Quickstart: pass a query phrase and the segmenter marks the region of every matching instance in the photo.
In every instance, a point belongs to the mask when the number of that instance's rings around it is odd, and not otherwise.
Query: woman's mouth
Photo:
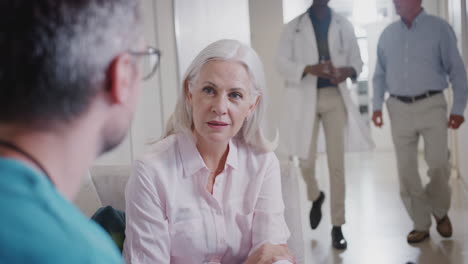
[[[228,124],[224,122],[216,121],[211,121],[207,122],[208,126],[212,127],[213,128],[222,128],[228,126]]]

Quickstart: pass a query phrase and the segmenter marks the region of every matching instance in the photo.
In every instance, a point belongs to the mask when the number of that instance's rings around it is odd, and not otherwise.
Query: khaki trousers
[[[328,165],[330,182],[330,196],[331,218],[333,226],[342,226],[345,222],[345,189],[344,166],[344,134],[347,118],[347,114],[345,106],[338,88],[334,87],[318,88],[317,97],[317,109],[310,150],[308,160],[301,160],[300,165],[304,179],[307,185],[308,196],[309,200],[314,201],[319,197],[320,191],[315,174],[315,167],[317,148],[317,142],[320,122],[322,122],[324,130]]]
[[[449,167],[447,104],[442,93],[428,98],[408,104],[391,97],[386,102],[391,122],[392,137],[395,147],[400,185],[400,195],[408,213],[414,224],[414,229],[419,231],[428,230],[431,225],[431,213],[440,219],[447,214],[450,204],[451,190],[449,184],[450,171]],[[420,136],[424,141],[424,157],[429,168],[427,172],[430,182],[423,187],[418,170],[418,143]]]

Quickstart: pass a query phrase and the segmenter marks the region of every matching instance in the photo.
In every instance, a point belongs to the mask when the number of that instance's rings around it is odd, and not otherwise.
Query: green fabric
[[[93,220],[101,226],[110,236],[116,245],[120,249],[121,253],[123,249],[123,245],[125,238],[125,212],[115,209],[109,206],[99,208],[96,212],[91,218]]]
[[[72,204],[61,195],[43,174],[30,168],[21,162],[15,160],[0,158],[0,206],[2,213],[0,219],[0,263],[30,264],[35,263],[60,264],[110,264],[123,263],[122,257],[108,235],[97,225],[88,219]]]

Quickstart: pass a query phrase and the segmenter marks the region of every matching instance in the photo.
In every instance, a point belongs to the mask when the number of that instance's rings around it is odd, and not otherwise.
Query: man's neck
[[[84,134],[80,130],[76,128],[52,132],[48,131],[35,131],[26,127],[14,126],[0,126],[0,138],[14,144],[33,157],[34,157],[48,174],[58,191],[68,200],[72,200],[78,191],[81,184],[81,180],[96,156],[97,151],[94,146],[96,146],[95,139]],[[27,157],[12,150],[1,147],[0,156],[15,159],[22,162],[36,170],[40,171],[42,170]]]
[[[312,13],[316,16],[319,20],[325,18],[329,11],[329,7],[328,6],[318,5],[312,5],[311,8]]]
[[[419,9],[417,9],[414,11],[404,16],[401,16],[401,18],[408,28],[411,28],[413,24],[414,21],[419,14],[423,11],[422,7],[419,7]]]

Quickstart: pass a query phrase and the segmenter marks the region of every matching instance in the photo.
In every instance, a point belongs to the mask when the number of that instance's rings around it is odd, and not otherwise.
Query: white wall
[[[278,106],[282,105],[283,81],[278,72],[274,60],[283,26],[283,17],[282,0],[249,0],[250,18],[251,42],[252,47],[256,50],[264,65],[267,84],[266,99],[268,103],[266,118],[267,135],[271,140],[275,136],[279,123],[278,119],[280,108]]]
[[[273,134],[278,123],[278,105],[280,105],[283,91],[282,82],[276,71],[273,59],[275,54],[283,21],[290,19],[307,9],[310,4],[311,0],[249,0],[238,1],[192,0],[143,0],[143,6],[145,33],[148,43],[157,47],[162,51],[162,56],[160,66],[155,77],[149,81],[143,83],[142,93],[133,124],[125,141],[115,150],[98,159],[95,164],[128,164],[146,149],[148,140],[157,138],[161,136],[166,121],[174,108],[179,89],[180,77],[188,63],[203,46],[216,39],[224,37],[236,38],[252,44],[264,62],[268,87],[269,107],[268,111],[269,129],[269,137]],[[449,0],[449,7],[445,1],[431,0],[423,0],[424,5],[428,13],[439,15],[447,18],[450,11],[452,18],[460,20],[459,25],[455,25],[455,29],[460,36],[460,46],[463,50],[467,62],[468,60],[466,13],[461,12],[461,7],[466,8],[465,0]],[[468,178],[468,152],[468,125],[464,124],[458,133],[459,149],[459,162],[462,173]],[[386,128],[371,130],[379,150],[392,150],[391,135],[387,116]],[[369,35],[369,39],[374,39],[374,44],[369,43],[369,61],[375,60],[375,47],[378,35],[384,25],[374,25],[373,33]],[[176,7],[183,18],[175,19]],[[178,39],[186,46],[176,45],[176,33]],[[371,61],[370,70],[372,71],[374,67]],[[284,8],[278,5],[283,2]],[[331,4],[335,3],[339,0],[333,0]],[[177,26],[174,21],[178,22]]]
[[[162,106],[161,110],[163,118],[163,129],[165,124],[174,110],[175,107],[179,82],[178,75],[178,59],[176,44],[174,13],[174,5],[173,0],[142,0],[147,1],[156,2],[156,14],[154,30],[155,29],[158,46],[162,53],[160,67],[158,71],[160,79],[161,94],[160,94]]]
[[[300,14],[305,12],[310,6],[312,2],[311,0],[283,0],[283,20],[284,24],[286,24]]]
[[[443,17],[444,14],[441,13],[442,10],[441,9],[440,0],[424,0],[422,3],[422,4],[426,11],[427,12],[430,14]]]
[[[141,94],[133,122],[128,135],[124,142],[117,148],[111,152],[104,155],[97,160],[94,164],[101,165],[130,164],[134,159],[147,150],[149,141],[160,137],[164,127],[164,123],[174,108],[175,96],[174,92],[177,85],[177,62],[176,58],[173,20],[173,10],[172,1],[168,0],[157,1],[155,0],[143,0],[142,11],[144,22],[144,33],[148,45],[154,46],[162,51],[162,56],[159,68],[154,77],[142,83]]]
[[[181,79],[187,68],[198,53],[209,44],[217,40],[226,38],[235,39],[250,45],[249,13],[248,0],[238,0],[234,1],[228,0],[174,0],[175,23],[179,69],[179,78]]]

